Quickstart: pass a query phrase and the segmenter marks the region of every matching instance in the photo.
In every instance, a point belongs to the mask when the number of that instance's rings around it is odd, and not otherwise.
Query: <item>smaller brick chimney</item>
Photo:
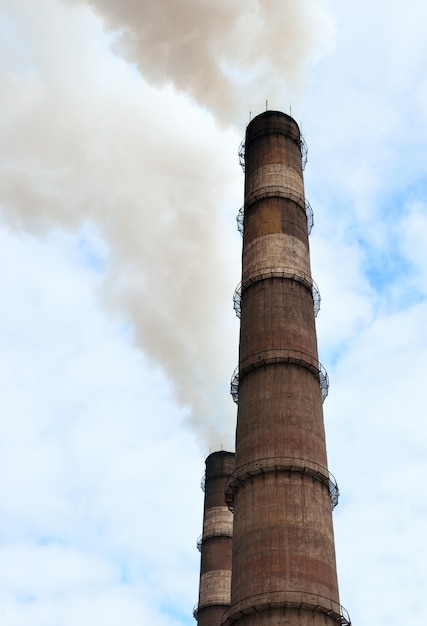
[[[194,610],[194,615],[199,626],[221,626],[225,610],[230,606],[231,566],[233,523],[233,516],[225,503],[225,490],[226,484],[234,469],[234,453],[219,451],[209,455],[206,460],[206,471],[202,486],[205,492],[203,528],[203,532],[196,545],[201,553],[201,562],[199,596],[199,601]]]

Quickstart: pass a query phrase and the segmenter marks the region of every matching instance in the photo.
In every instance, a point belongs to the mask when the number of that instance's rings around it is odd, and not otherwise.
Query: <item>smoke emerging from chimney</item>
[[[333,28],[324,2],[314,1],[245,0],[240,2],[176,0],[63,2],[43,0],[41,12],[33,12],[31,0],[18,3],[6,2],[13,36],[3,39],[2,112],[9,124],[0,128],[2,151],[0,158],[0,212],[10,228],[43,236],[57,228],[78,231],[87,223],[93,224],[110,251],[100,298],[129,319],[136,342],[153,366],[163,368],[179,403],[189,409],[189,419],[203,446],[231,446],[233,404],[228,395],[229,372],[237,358],[237,324],[231,322],[231,293],[239,277],[230,272],[231,265],[239,269],[233,241],[238,241],[232,223],[238,206],[225,206],[234,193],[236,170],[236,140],[243,130],[251,105],[269,98],[271,105],[284,108],[290,93],[302,86],[304,65],[329,47]],[[110,46],[138,68],[138,72],[110,52]],[[102,18],[104,28],[115,34],[107,41],[94,11]],[[187,97],[199,106],[189,107]]]
[[[158,87],[171,83],[177,91],[186,94],[202,107],[213,113],[218,120],[242,122],[242,115],[246,118],[249,106],[262,98],[288,105],[291,96],[295,100],[304,82],[306,62],[324,53],[331,45],[333,28],[325,0],[246,0],[234,2],[226,0],[148,0],[141,2],[131,0],[87,0],[87,4],[100,14],[107,28],[117,34],[115,48],[130,61],[136,63],[141,73],[149,83]]]

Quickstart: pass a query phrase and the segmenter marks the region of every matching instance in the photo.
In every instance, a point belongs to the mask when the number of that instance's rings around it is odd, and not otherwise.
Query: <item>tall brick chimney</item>
[[[232,382],[232,394],[238,405],[235,468],[228,484],[226,496],[229,507],[234,511],[231,590],[231,606],[227,609],[222,622],[223,626],[317,626],[350,625],[349,616],[339,603],[331,509],[337,504],[338,488],[327,468],[322,402],[327,394],[327,375],[318,358],[315,318],[319,305],[318,291],[311,277],[308,236],[312,221],[311,209],[305,200],[303,177],[304,146],[298,126],[290,116],[277,111],[268,111],[253,119],[247,127],[244,149],[245,195],[241,219],[243,230],[242,281],[235,297],[235,307],[241,318],[239,365]]]

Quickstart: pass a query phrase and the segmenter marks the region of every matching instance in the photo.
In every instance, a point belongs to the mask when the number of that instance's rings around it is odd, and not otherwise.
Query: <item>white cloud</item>
[[[79,237],[54,234],[43,241],[1,232],[1,278],[3,307],[0,313],[3,349],[0,359],[2,409],[0,491],[3,503],[1,530],[3,564],[0,574],[9,582],[1,587],[4,600],[4,624],[24,624],[30,611],[33,623],[76,623],[78,612],[62,618],[73,604],[82,606],[97,621],[104,615],[101,599],[112,585],[119,605],[110,615],[120,614],[121,602],[135,623],[141,623],[141,615],[152,614],[155,624],[166,623],[151,599],[155,596],[160,606],[170,604],[173,596],[180,611],[189,615],[197,591],[197,552],[192,549],[201,525],[201,493],[198,485],[202,459],[192,435],[182,428],[184,413],[170,403],[170,385],[159,372],[149,367],[129,343],[129,334],[120,319],[110,318],[98,308],[96,296],[100,280],[99,271],[89,264],[82,264],[79,255]],[[135,588],[147,588],[145,601],[137,598]],[[182,572],[193,582],[192,588],[183,588]],[[173,529],[169,524],[171,508],[176,512]],[[184,514],[194,507],[189,521]]]

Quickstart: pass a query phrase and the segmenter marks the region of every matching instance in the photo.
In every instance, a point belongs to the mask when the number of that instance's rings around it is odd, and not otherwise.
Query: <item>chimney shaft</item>
[[[338,490],[327,468],[322,402],[327,392],[327,375],[318,361],[315,315],[318,294],[311,277],[308,235],[310,212],[305,200],[302,167],[302,142],[298,125],[291,117],[280,112],[268,111],[253,119],[248,126],[245,141],[245,197],[243,227],[242,277],[240,306],[241,322],[238,377],[233,381],[238,407],[235,469],[227,487],[227,501],[234,514],[231,597],[231,605],[224,618],[223,625],[254,626],[329,626],[350,624],[339,602],[331,508],[336,502]]]
[[[231,560],[233,525],[233,517],[225,503],[225,486],[234,469],[234,453],[219,451],[209,455],[206,460],[206,471],[204,481],[205,498],[204,506],[203,533],[197,544],[201,552],[201,564],[199,598],[199,603],[194,613],[199,626],[221,626],[225,610],[229,607],[230,601],[231,567]]]

